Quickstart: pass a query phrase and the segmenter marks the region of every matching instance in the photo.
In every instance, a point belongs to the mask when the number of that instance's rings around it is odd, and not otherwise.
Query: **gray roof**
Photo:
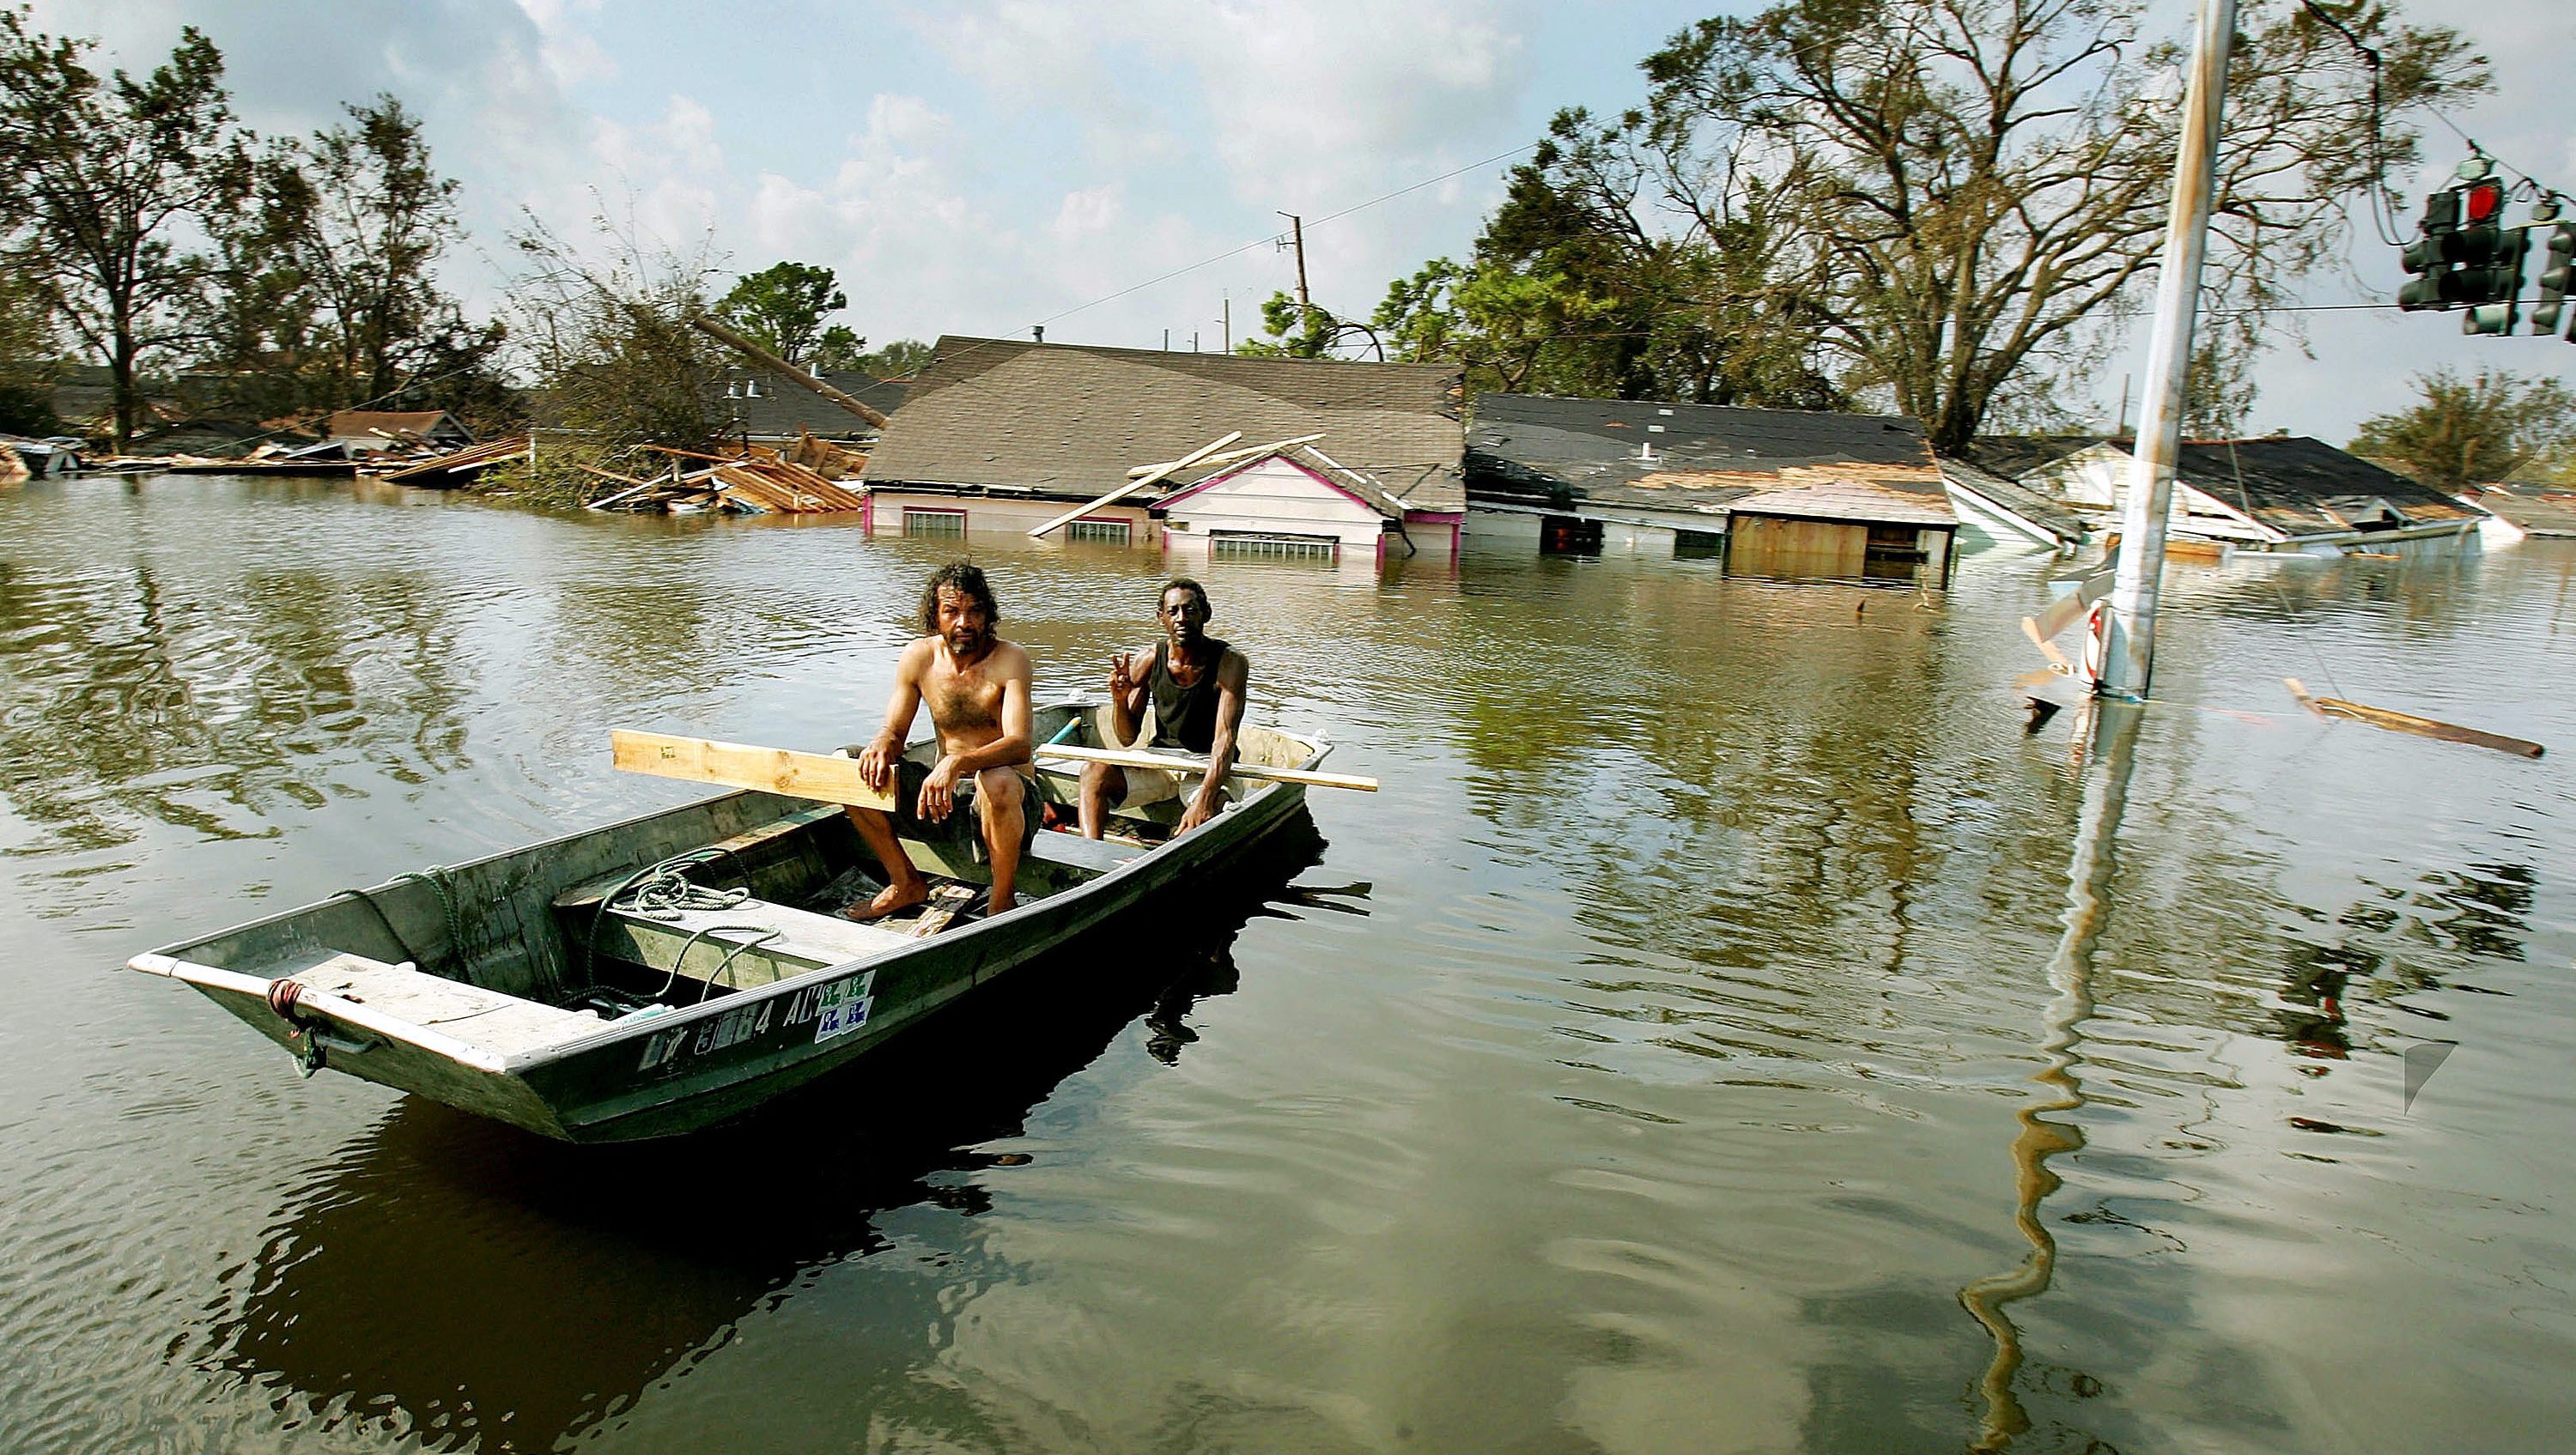
[[[871,455],[864,477],[874,489],[899,485],[1013,490],[1074,500],[1103,494],[1126,482],[1130,468],[1175,459],[1236,430],[1244,447],[1319,433],[1317,446],[1342,467],[1368,475],[1414,510],[1463,511],[1457,367],[1249,357],[944,336]],[[1192,470],[1173,477],[1174,489],[1213,472]]]
[[[1943,458],[1940,466],[1952,485],[1982,498],[1998,509],[2004,510],[2066,544],[2079,544],[2085,539],[2088,531],[2082,520],[2059,503],[2008,478],[1961,459]]]
[[[1471,498],[1480,503],[1566,510],[1625,510],[1723,515],[1741,502],[1747,510],[1837,518],[1947,521],[1950,517],[1944,481],[1918,423],[1902,417],[1508,394],[1478,396],[1467,459]],[[1757,494],[1777,497],[1750,505]]]
[[[2180,444],[2176,477],[2226,504],[2249,510],[2257,519],[2291,536],[2339,533],[2378,515],[2381,504],[2395,511],[2407,525],[2474,519],[2484,513],[2403,475],[2310,437],[2270,437],[2235,441],[2187,441]]]
[[[747,434],[753,439],[792,440],[804,430],[829,439],[853,439],[876,433],[864,418],[765,367],[745,363],[727,368],[724,381],[714,392],[715,417],[729,435]],[[908,387],[902,382],[880,380],[861,371],[825,371],[821,379],[891,418],[903,405]],[[758,391],[749,395],[741,392],[747,387]]]
[[[2133,443],[2129,438],[2096,433],[2046,436],[1985,435],[1974,438],[1958,455],[1986,472],[2012,480],[2047,467],[2096,444],[2112,443],[2126,449]]]

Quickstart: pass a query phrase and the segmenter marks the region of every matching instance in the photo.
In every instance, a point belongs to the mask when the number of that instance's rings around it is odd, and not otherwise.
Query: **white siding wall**
[[[1178,535],[1204,538],[1219,532],[1245,532],[1338,538],[1346,556],[1355,551],[1375,554],[1385,518],[1348,495],[1323,484],[1303,470],[1275,458],[1247,468],[1172,506],[1167,513],[1168,528]]]

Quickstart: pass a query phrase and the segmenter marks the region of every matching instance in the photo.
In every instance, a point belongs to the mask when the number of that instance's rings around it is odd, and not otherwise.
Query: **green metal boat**
[[[1123,914],[1205,884],[1291,825],[1307,825],[1301,784],[1236,777],[1227,809],[1189,835],[1169,836],[1177,803],[1156,804],[1100,841],[1041,828],[1020,870],[1017,905],[991,917],[854,923],[833,913],[875,865],[842,808],[758,790],[735,791],[462,865],[423,871],[132,958],[130,968],[185,981],[295,1055],[304,1068],[357,1076],[568,1142],[612,1142],[682,1134],[723,1121],[861,1057],[980,987]],[[908,856],[957,898],[990,881],[978,845],[969,849],[905,839]],[[1323,741],[1246,726],[1237,749],[1244,764],[1312,771],[1330,750]],[[1036,709],[1039,740],[1098,747],[1097,704],[1073,698]],[[1074,777],[1042,762],[1040,800],[1070,805]]]

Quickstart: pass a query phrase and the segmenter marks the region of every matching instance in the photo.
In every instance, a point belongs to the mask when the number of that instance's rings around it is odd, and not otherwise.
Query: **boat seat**
[[[721,981],[739,987],[771,983],[807,970],[848,963],[918,943],[907,933],[753,898],[726,910],[682,910],[670,915],[649,916],[624,908],[607,909],[597,932],[600,954],[634,961],[652,969],[707,979],[733,958]],[[736,955],[735,947],[756,939],[758,943]]]
[[[568,1010],[422,972],[409,963],[393,964],[339,951],[307,967],[272,969],[272,977],[300,981],[311,991],[332,995],[411,1024],[505,1056],[539,1050],[600,1031],[604,1023],[595,1013]]]
[[[1079,834],[1045,829],[1036,836],[1028,851],[1030,857],[1058,865],[1098,874],[1107,873],[1151,852],[1151,848],[1108,840],[1091,840]]]

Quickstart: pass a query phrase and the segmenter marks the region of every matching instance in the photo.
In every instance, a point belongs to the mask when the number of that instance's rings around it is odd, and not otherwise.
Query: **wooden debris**
[[[481,471],[528,458],[533,445],[529,436],[517,436],[479,445],[469,446],[423,458],[413,457],[379,466],[371,473],[388,482],[443,487],[458,486]]]
[[[2484,747],[2535,759],[2542,757],[2546,749],[2541,744],[2333,698],[2310,697],[2299,678],[2283,678],[2285,684],[2298,702],[2323,716],[2350,718],[2384,729]]]

